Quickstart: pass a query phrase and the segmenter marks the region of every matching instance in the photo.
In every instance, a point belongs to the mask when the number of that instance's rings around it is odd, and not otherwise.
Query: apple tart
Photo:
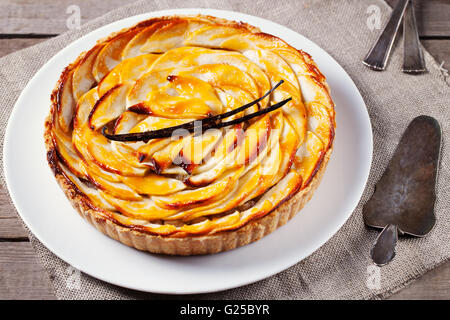
[[[250,25],[207,16],[172,16],[150,19],[98,41],[94,47],[83,53],[63,71],[51,97],[51,110],[45,124],[45,139],[48,162],[58,182],[77,211],[100,231],[129,246],[150,252],[177,255],[209,254],[232,249],[260,239],[285,223],[297,213],[311,197],[320,180],[332,151],[335,123],[334,105],[325,78],[309,55],[292,47],[285,42]],[[215,120],[224,114],[230,114],[225,125]],[[208,127],[195,125],[195,130],[185,130],[189,124],[208,123]],[[170,135],[157,135],[168,130]]]

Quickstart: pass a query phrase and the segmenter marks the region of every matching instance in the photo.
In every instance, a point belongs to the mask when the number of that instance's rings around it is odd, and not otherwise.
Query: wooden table
[[[0,0],[0,57],[20,49],[28,47],[50,38],[60,33],[67,31],[66,21],[68,17],[67,9],[70,5],[77,4],[81,10],[81,22],[84,23],[117,7],[134,1],[128,0],[110,0],[106,1],[86,0]],[[48,276],[39,263],[26,234],[15,215],[8,209],[7,200],[7,192],[0,187],[0,299],[54,299]],[[422,0],[416,2],[416,10],[422,43],[436,59],[438,63],[445,62],[444,67],[450,65],[450,0]],[[391,299],[450,299],[450,260],[439,267],[429,272],[406,288],[393,295]],[[387,0],[391,5],[397,0]]]

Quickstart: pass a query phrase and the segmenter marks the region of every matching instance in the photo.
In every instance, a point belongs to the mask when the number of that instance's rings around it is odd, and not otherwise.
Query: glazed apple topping
[[[310,184],[334,138],[334,107],[324,78],[306,53],[297,50],[277,38],[237,24],[220,24],[205,17],[184,17],[173,19],[155,19],[150,23],[141,23],[98,44],[65,70],[54,95],[52,134],[63,174],[103,214],[121,225],[162,236],[175,236],[209,234],[240,228],[250,221],[268,214],[287,199]]]

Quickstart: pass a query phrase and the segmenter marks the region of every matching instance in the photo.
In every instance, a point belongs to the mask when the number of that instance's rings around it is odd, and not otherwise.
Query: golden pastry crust
[[[294,191],[268,213],[254,218],[237,228],[209,234],[176,234],[170,235],[152,234],[138,226],[125,225],[115,219],[108,210],[100,208],[73,183],[61,167],[67,166],[59,153],[52,133],[54,125],[54,118],[59,106],[62,88],[66,83],[67,77],[83,60],[87,59],[91,50],[79,56],[77,60],[65,69],[52,95],[52,108],[45,124],[45,142],[47,150],[47,158],[57,180],[72,204],[82,216],[103,233],[131,247],[155,253],[174,255],[187,255],[210,254],[232,249],[260,239],[284,224],[298,212],[309,201],[318,185],[324,172],[331,154],[334,135],[334,109],[330,116],[332,123],[331,137],[324,149],[308,181],[302,181],[302,188]],[[306,72],[312,74],[311,79],[323,89],[321,92],[334,108],[325,79],[309,55],[301,51],[297,51],[302,55]],[[257,28],[244,23],[237,23],[213,17],[200,16],[195,18],[201,18],[222,26],[230,26],[244,30],[276,42],[281,40],[270,35],[261,34]],[[136,28],[152,25],[156,21],[169,21],[173,19],[190,19],[186,17],[165,17],[147,20],[131,28],[126,29],[99,41],[98,46]]]

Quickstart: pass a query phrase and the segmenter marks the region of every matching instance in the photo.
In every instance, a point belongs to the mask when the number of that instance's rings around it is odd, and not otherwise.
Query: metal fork
[[[364,60],[363,59],[363,64],[374,70],[381,71],[385,69],[389,55],[393,45],[395,37],[399,28],[404,13],[409,2],[409,0],[399,0],[397,4],[393,10],[392,14],[386,26],[380,35],[375,44],[369,52]]]
[[[426,72],[425,62],[420,44],[413,4],[413,0],[410,0],[405,13],[403,24],[404,54],[402,72],[407,73],[416,74]]]

